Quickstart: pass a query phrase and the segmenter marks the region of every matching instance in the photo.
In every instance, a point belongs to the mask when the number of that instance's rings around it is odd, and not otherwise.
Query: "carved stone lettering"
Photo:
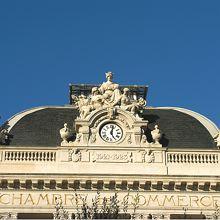
[[[105,152],[101,151],[103,152],[96,151],[98,152],[94,152],[92,156],[93,158],[93,162],[111,162],[122,163],[126,163],[131,161],[131,153],[129,152],[117,152],[119,153],[111,152]]]
[[[118,192],[118,199],[122,201],[126,199],[128,202],[128,206],[131,208],[134,201],[138,196],[138,206],[141,208],[157,208],[159,207],[164,208],[168,208],[172,207],[181,209],[185,207],[197,209],[208,209],[206,208],[214,209],[216,203],[220,204],[220,196],[215,195],[211,195],[207,193],[200,193],[202,194],[195,193],[191,194],[181,193],[170,193],[162,194],[150,192],[142,193],[129,192],[129,196],[126,192]],[[62,191],[59,193],[55,194],[46,190],[45,192],[27,192],[23,193],[15,192],[6,192],[0,193],[0,207],[8,207],[12,206],[17,207],[23,206],[24,207],[41,207],[54,208],[55,202],[55,198],[63,202],[64,206],[75,206],[75,193],[66,192]],[[88,196],[88,202],[95,196],[95,192],[88,194],[80,193],[80,196],[83,197]],[[101,195],[100,199],[103,196],[112,196],[111,192]]]

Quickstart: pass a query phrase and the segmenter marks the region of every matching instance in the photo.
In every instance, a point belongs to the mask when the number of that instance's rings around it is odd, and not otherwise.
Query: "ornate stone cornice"
[[[181,191],[198,192],[198,191],[205,192],[220,192],[220,179],[200,178],[189,177],[187,178],[180,177],[175,179],[174,177],[172,181],[165,177],[142,177],[134,176],[136,177],[126,176],[113,178],[111,177],[95,177],[83,176],[67,177],[53,176],[50,178],[46,177],[40,176],[36,176],[25,178],[22,176],[17,176],[16,179],[11,176],[5,176],[1,178],[0,184],[0,188],[7,190],[18,189],[24,189],[28,190],[32,189],[51,190],[57,189],[70,190],[118,190],[151,191],[165,191],[177,192]]]

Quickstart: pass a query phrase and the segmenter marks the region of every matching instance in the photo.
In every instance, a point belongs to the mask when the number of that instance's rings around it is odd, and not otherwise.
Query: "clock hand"
[[[113,127],[111,127],[111,129],[110,134],[113,135]]]
[[[110,133],[113,138],[115,139],[114,134],[113,136],[113,131],[114,129],[112,125]]]

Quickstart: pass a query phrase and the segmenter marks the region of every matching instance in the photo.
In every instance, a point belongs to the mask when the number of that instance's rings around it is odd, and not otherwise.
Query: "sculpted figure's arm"
[[[98,89],[98,90],[102,95],[105,91],[105,83],[104,81]]]

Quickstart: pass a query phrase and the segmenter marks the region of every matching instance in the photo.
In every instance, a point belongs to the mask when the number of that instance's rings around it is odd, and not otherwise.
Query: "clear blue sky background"
[[[53,0],[32,0],[8,1],[0,1],[0,76],[1,84],[0,88],[1,96],[0,113],[2,117],[0,124],[14,114],[28,108],[45,105],[63,105],[68,103],[68,83],[100,83],[105,81],[105,71],[113,71],[115,75],[115,81],[121,84],[149,84],[148,103],[152,106],[175,106],[187,108],[198,112],[208,117],[220,127],[220,103],[219,98],[220,68],[220,1],[185,0],[179,1],[115,0],[108,1],[100,0],[57,1]]]

